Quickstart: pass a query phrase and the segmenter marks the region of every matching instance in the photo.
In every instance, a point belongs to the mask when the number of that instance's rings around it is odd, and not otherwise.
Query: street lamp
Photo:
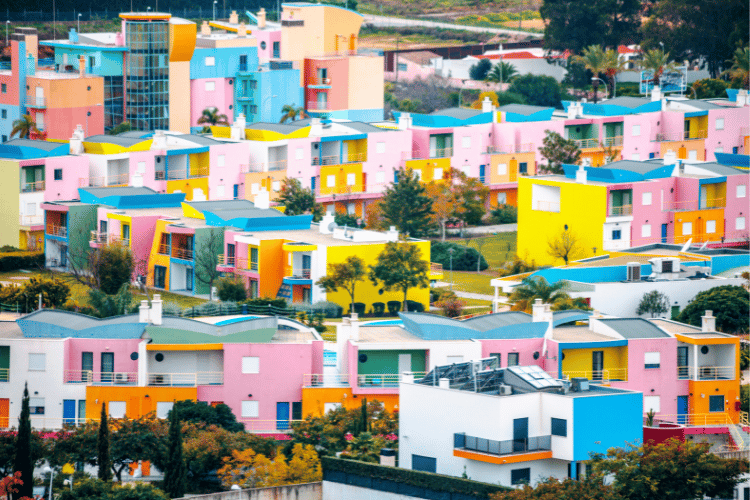
[[[450,278],[451,282],[450,286],[452,292],[453,289],[453,283],[454,279],[453,279],[452,258],[453,254],[455,250],[454,248],[448,248],[448,250],[450,261]]]
[[[593,77],[591,78],[592,82],[598,81],[597,80],[602,82],[604,85],[606,90],[606,82],[600,78],[596,77]],[[597,99],[597,90],[599,90],[595,88],[594,95],[594,100],[596,103]]]
[[[80,19],[82,14],[80,12],[77,16],[77,28],[79,34],[80,32]]]
[[[54,473],[54,470],[52,469],[48,466],[47,465],[44,469],[45,474],[46,473],[50,473],[50,487],[49,491],[48,500],[52,500],[52,485]]]
[[[216,8],[218,1],[216,0],[214,0],[213,5],[213,19],[215,22],[216,18]]]

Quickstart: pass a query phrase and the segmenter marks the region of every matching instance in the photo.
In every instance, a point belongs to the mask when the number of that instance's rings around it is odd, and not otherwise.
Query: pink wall
[[[668,178],[642,182],[632,183],[633,201],[633,219],[631,227],[631,246],[637,246],[661,242],[661,224],[668,224],[667,241],[672,241],[674,230],[673,224],[669,224],[669,211],[663,211],[661,205],[661,199],[663,195],[665,203],[669,202],[673,195],[670,191],[675,183],[674,178]],[[642,237],[642,227],[645,223],[651,226],[651,237]],[[645,192],[651,192],[652,205],[643,205],[643,196]]]
[[[129,171],[130,177],[137,174],[138,164],[141,162],[145,162],[145,172],[142,174],[143,178],[144,186],[153,189],[158,192],[166,192],[166,181],[162,180],[155,180],[155,157],[163,152],[149,150],[147,151],[130,152]],[[162,164],[159,168],[163,168]]]
[[[416,63],[403,58],[399,58],[398,62],[407,66],[406,71],[402,70],[390,72],[385,72],[384,75],[385,79],[391,81],[395,81],[398,74],[398,81],[405,82],[410,82],[418,78],[425,80],[426,79],[434,75],[435,71],[432,66],[422,66]]]
[[[535,152],[537,165],[542,162],[542,158],[538,150],[542,145],[547,130],[554,131],[564,136],[565,121],[561,120],[547,122],[510,122],[494,124],[492,131],[492,140],[491,145],[499,147],[510,145],[531,143]]]
[[[281,31],[278,30],[252,29],[252,36],[258,40],[257,46],[258,59],[265,62],[273,58],[273,42],[277,42],[281,43]],[[262,42],[266,42],[266,48],[262,49]]]
[[[219,113],[226,115],[230,124],[233,120],[233,110],[229,109],[229,105],[233,105],[234,93],[234,86],[229,84],[230,79],[216,78],[208,79],[193,79],[190,81],[191,89],[191,119],[190,123],[191,127],[200,126],[197,122],[204,109],[216,107],[219,109]],[[214,82],[214,91],[206,91],[206,82]]]
[[[240,199],[244,194],[244,184],[245,176],[241,173],[241,169],[249,163],[249,147],[247,142],[238,142],[236,143],[224,143],[220,145],[214,145],[209,148],[209,155],[210,167],[208,180],[209,186],[209,199],[213,200],[218,199],[233,199],[233,188],[236,183],[240,189]],[[220,197],[217,189],[219,185],[224,185],[224,195]],[[224,155],[224,167],[219,167],[218,156]]]
[[[148,272],[148,264],[154,239],[156,222],[161,217],[154,215],[147,216],[133,216],[131,226],[131,248],[133,252],[135,263],[134,274],[147,276]]]
[[[305,59],[305,73],[304,78],[306,86],[309,84],[317,81],[317,68],[327,68],[328,77],[331,81],[331,89],[311,89],[306,87],[305,93],[305,102],[315,102],[317,93],[322,92],[327,92],[328,96],[328,109],[333,110],[340,110],[348,108],[348,92],[349,64],[348,57],[343,56],[339,59]]]
[[[79,199],[78,189],[81,184],[81,179],[84,179],[84,185],[88,186],[89,172],[89,164],[87,156],[84,155],[80,156],[72,156],[50,157],[45,160],[45,186],[44,201],[66,200]],[[58,181],[54,180],[54,170],[63,169],[63,179]]]
[[[748,233],[748,221],[750,221],[750,176],[746,174],[727,176],[726,187],[726,207],[724,212],[725,216],[725,230],[727,239],[737,239]],[[745,228],[742,230],[737,230],[736,225],[736,219],[741,215],[745,217]],[[744,185],[746,194],[744,198],[737,198],[737,185]]]
[[[386,185],[393,182],[394,176],[394,170],[398,169],[401,164],[402,158],[411,154],[412,142],[412,130],[390,130],[382,133],[368,134],[367,145],[367,160],[363,165],[363,171],[367,176],[367,190],[384,190]],[[385,151],[378,154],[377,145],[380,141],[385,143]],[[384,183],[377,182],[377,172],[384,172]]]
[[[507,367],[507,359],[509,353],[519,353],[519,364],[523,366],[534,365],[544,368],[543,344],[544,338],[535,338],[533,339],[481,339],[482,349],[482,358],[488,358],[494,353],[498,353],[502,354],[501,367]],[[533,356],[535,352],[539,352],[539,357],[535,360]]]
[[[298,179],[303,187],[307,188],[311,188],[311,178],[319,175],[319,165],[312,165],[312,158],[311,160],[312,149],[311,144],[318,141],[319,137],[303,137],[305,138],[288,139],[287,146],[287,177]],[[303,157],[297,160],[296,152],[299,147],[303,150]]]
[[[742,152],[743,143],[740,128],[747,127],[750,122],[750,107],[746,106],[742,108],[738,107],[718,109],[712,109],[708,111],[708,136],[705,142],[706,146],[706,161],[715,161],[714,151],[719,147],[723,148],[723,153],[733,153],[733,147],[738,147],[738,153]],[[716,118],[724,118],[724,126],[723,130],[716,130]]]
[[[113,339],[71,338],[66,341],[68,347],[65,368],[67,370],[81,370],[82,362],[82,352],[93,352],[93,372],[100,372],[101,364],[101,353],[106,352],[114,352],[114,372],[138,373],[138,360],[132,360],[130,355],[134,352],[138,353],[138,346],[142,339]]]
[[[657,158],[660,156],[660,143],[653,141],[661,126],[663,112],[657,112],[629,115],[625,115],[623,121],[623,137],[622,160],[632,160],[634,154],[637,154],[640,161],[649,159],[649,154],[653,152]],[[637,137],[633,135],[633,125],[640,125],[640,133]]]
[[[72,108],[47,108],[44,112],[44,127],[49,139],[56,139],[65,140],[70,139],[73,131],[74,124],[81,124],[87,137],[90,136],[104,134],[104,110],[103,106],[92,105]],[[86,115],[90,112],[91,116]]]

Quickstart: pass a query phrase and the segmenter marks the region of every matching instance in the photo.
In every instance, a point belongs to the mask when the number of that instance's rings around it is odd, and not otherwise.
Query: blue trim
[[[648,102],[635,108],[631,108],[610,104],[606,101],[596,104],[588,102],[582,103],[582,110],[584,115],[609,116],[615,116],[637,114],[660,111],[661,109],[661,101],[656,101]],[[562,101],[563,107],[566,111],[573,101]]]
[[[188,148],[180,149],[172,149],[167,151],[167,156],[171,156],[185,154],[193,154],[209,152],[209,147],[205,146],[203,147]]]
[[[46,41],[39,41],[39,45],[49,46],[54,47],[74,49],[89,49],[99,51],[128,52],[129,51],[128,47],[97,46],[75,44],[68,42]]]
[[[699,181],[699,185],[717,184],[722,183],[727,181],[727,177],[723,176],[725,177],[717,177],[713,178],[701,179]]]
[[[177,264],[187,266],[193,268],[194,268],[194,261],[192,260],[188,260],[170,256],[170,265],[173,264]],[[170,272],[171,274],[171,270],[170,268]],[[195,284],[194,287],[192,288],[195,288]]]
[[[750,155],[743,155],[727,153],[715,153],[715,155],[717,162],[723,165],[729,166],[742,167],[750,167]],[[743,172],[738,172],[739,175]]]
[[[558,319],[554,319],[554,313],[553,316],[553,326],[556,327],[565,324],[577,321],[588,321],[592,313],[581,311],[576,314],[570,314],[565,316]]]
[[[160,194],[156,193],[149,195],[112,196],[98,197],[88,192],[86,188],[78,188],[79,196],[82,203],[111,206],[120,209],[137,209],[154,208],[179,207],[185,198],[185,193]]]
[[[352,140],[366,139],[368,134],[356,134],[354,135],[347,135],[333,136],[321,137],[320,140],[321,143],[341,141]]]
[[[65,143],[49,151],[38,148],[23,146],[18,146],[11,144],[0,144],[0,158],[11,159],[19,159],[23,160],[32,159],[37,159],[51,157],[65,156],[69,154],[69,145]]]
[[[550,109],[538,111],[534,113],[527,115],[509,112],[504,112],[504,117],[503,122],[526,122],[549,121],[552,119],[554,108],[548,108]]]
[[[707,116],[708,114],[708,110],[702,110],[698,111],[688,112],[684,114],[685,119],[686,118],[693,117]]]
[[[621,340],[614,340],[608,341],[580,342],[559,342],[560,349],[561,353],[564,350],[578,349],[597,348],[612,347],[627,346],[629,340],[625,339]],[[564,345],[566,346],[571,345],[571,347],[561,347]]]
[[[61,236],[46,234],[45,232],[45,238],[59,241],[64,242],[68,242],[68,237],[59,237]]]
[[[416,114],[411,114],[413,126],[418,126],[432,128],[453,128],[467,125],[492,123],[492,111],[485,113],[480,113],[470,118],[464,119],[460,119],[448,116]],[[392,113],[397,123],[401,112],[394,111]]]
[[[287,277],[283,277],[282,282],[292,286],[297,285],[312,285],[312,279],[305,278]]]

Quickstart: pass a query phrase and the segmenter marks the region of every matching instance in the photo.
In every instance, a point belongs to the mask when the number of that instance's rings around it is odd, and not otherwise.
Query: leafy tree
[[[247,297],[247,292],[244,283],[240,279],[235,276],[227,277],[220,278],[217,282],[217,295],[221,301],[225,301],[239,302],[245,300]]]
[[[426,187],[426,193],[432,200],[432,206],[431,223],[441,228],[441,240],[445,242],[446,230],[446,225],[450,222],[454,221],[465,211],[465,207],[459,203],[458,180],[458,170],[452,168],[445,179],[431,181]]]
[[[724,285],[698,293],[692,300],[685,309],[681,311],[678,317],[678,321],[701,327],[701,318],[707,310],[712,310],[716,320],[717,330],[727,333],[748,333],[748,318],[750,314],[750,295],[747,289],[740,286]]]
[[[338,226],[357,227],[363,227],[356,214],[351,214],[343,212],[336,212],[334,215],[334,221]]]
[[[548,241],[548,249],[547,253],[554,258],[561,258],[567,267],[570,259],[575,259],[583,252],[582,247],[578,235],[573,230],[563,229],[555,236]]]
[[[463,223],[463,226],[475,226],[480,224],[486,212],[485,208],[487,199],[489,195],[489,189],[480,179],[468,176],[460,171],[456,171],[453,176],[458,201],[455,210],[455,218]]]
[[[110,496],[111,500],[167,500],[170,498],[156,487],[149,483],[140,483],[123,485],[114,487]]]
[[[92,421],[88,421],[70,430],[59,431],[52,442],[54,445],[46,457],[52,466],[60,467],[67,463],[81,463],[93,466],[97,465],[99,424]]]
[[[128,284],[132,278],[134,270],[134,258],[131,249],[127,246],[120,244],[110,244],[97,249],[100,255],[98,261],[99,270],[95,271],[99,274],[99,289],[106,294],[116,294],[124,284]]]
[[[514,65],[505,61],[500,61],[492,67],[492,68],[488,73],[485,80],[489,82],[506,83],[510,82],[512,78],[519,74]]]
[[[429,227],[429,223],[432,212],[432,201],[426,194],[426,188],[417,178],[412,169],[400,167],[397,173],[398,182],[390,185],[386,189],[379,205],[382,210],[382,223],[386,226],[393,225],[405,236],[418,237],[424,234]],[[369,219],[367,225],[371,225]]]
[[[16,486],[17,492],[13,498],[32,497],[33,489],[33,480],[34,464],[31,454],[31,437],[32,433],[31,429],[28,384],[26,382],[24,389],[20,416],[18,430],[15,443],[15,456],[13,472],[19,473],[19,479],[23,483]]]
[[[523,279],[522,284],[515,288],[514,292],[510,295],[509,300],[513,303],[512,310],[530,312],[536,299],[542,299],[542,303],[554,305],[558,303],[570,299],[569,295],[564,290],[564,282],[560,281],[550,285],[544,277],[528,277]]]
[[[110,454],[110,443],[108,417],[106,410],[106,404],[102,402],[97,443],[97,454],[98,476],[99,479],[106,482],[111,481],[112,477]]]
[[[14,121],[10,136],[11,138],[17,135],[22,139],[29,138],[35,132],[39,133],[35,122],[31,115],[26,114],[21,116],[22,117]]]
[[[127,314],[131,306],[133,296],[129,286],[124,283],[116,295],[108,295],[101,291],[96,289],[90,289],[88,293],[89,299],[89,303],[95,312],[95,315],[100,318],[105,318]]]
[[[750,411],[750,385],[743,384],[740,388],[740,392],[741,410],[742,412],[746,412]],[[747,352],[744,349],[743,352]]]
[[[662,76],[666,73],[669,73],[676,70],[677,66],[670,58],[670,53],[665,53],[662,49],[658,48],[656,49],[652,49],[644,52],[642,62],[641,60],[639,67],[643,70],[649,71],[652,75],[650,80],[654,85],[658,85]]]
[[[167,461],[164,473],[164,487],[167,493],[173,498],[183,497],[185,491],[185,485],[187,472],[183,454],[183,448],[182,431],[178,417],[178,412],[170,412],[169,421],[169,447]]]
[[[110,428],[110,461],[112,470],[118,482],[122,482],[122,475],[128,468],[130,463],[135,463],[141,460],[148,460],[153,449],[159,446],[161,437],[156,429],[162,426],[161,422],[154,418],[142,417],[135,419],[118,419],[109,423]]]
[[[205,229],[205,235],[200,246],[194,255],[195,275],[196,280],[206,285],[209,289],[209,300],[213,300],[213,283],[220,278],[222,272],[217,269],[218,261],[218,255],[223,252],[224,242],[223,230],[216,228]]]
[[[510,205],[505,204],[501,204],[494,209],[490,212],[490,221],[494,224],[510,224],[517,223],[517,207]]]
[[[750,50],[748,46],[743,47],[745,48],[737,48],[729,62],[731,62],[731,67],[723,73],[730,75],[729,76],[734,80],[738,81],[741,87],[746,89],[750,87],[749,70],[750,72]]]
[[[614,95],[616,82],[616,76],[625,69],[626,64],[624,60],[620,58],[618,51],[614,49],[606,49],[604,56],[605,63],[604,66],[604,74],[605,74],[608,87],[608,94],[611,99]]]
[[[211,425],[215,425],[230,432],[240,432],[244,431],[244,425],[237,421],[236,417],[228,406],[224,404],[220,404],[213,406],[200,402],[190,400],[176,401],[170,413],[174,412],[180,422],[191,422],[197,424],[201,423],[207,426]]]
[[[605,485],[600,476],[596,475],[590,475],[579,479],[567,479],[560,481],[555,478],[548,478],[541,481],[534,487],[527,485],[509,492],[499,492],[490,495],[490,500],[617,500],[626,500],[614,491],[611,485]]]
[[[696,80],[692,85],[692,87],[695,91],[695,96],[697,99],[718,98],[726,97],[726,90],[728,85],[725,81],[717,79],[709,79]]]
[[[24,304],[27,302],[32,309],[36,309],[39,295],[41,294],[43,307],[48,308],[61,308],[70,297],[70,287],[58,278],[48,279],[41,277],[32,277],[22,287],[8,286],[0,288],[0,297],[4,303],[15,303]]]
[[[21,472],[17,472],[12,475],[4,477],[0,480],[0,497],[11,498],[11,495],[18,492],[18,487],[22,485]]]
[[[131,131],[132,127],[131,123],[127,121],[124,121],[110,129],[107,133],[110,135],[117,135],[126,132]]]
[[[425,288],[429,286],[429,263],[422,258],[421,250],[416,245],[407,243],[388,242],[383,250],[378,256],[375,266],[370,266],[369,278],[376,287],[380,281],[386,291],[399,290],[403,291],[403,310],[408,313],[407,294],[409,289],[414,287]]]
[[[627,448],[615,448],[608,450],[606,454],[593,454],[590,461],[594,473],[600,477],[611,475],[615,476],[611,487],[621,498],[631,500],[648,500],[657,498],[664,500],[679,500],[715,497],[730,498],[735,485],[741,481],[741,477],[748,469],[747,460],[721,458],[709,452],[709,444],[705,443],[698,444],[688,441],[683,443],[671,438],[665,443],[656,445],[648,442],[639,447],[630,444]]]
[[[317,222],[322,218],[324,208],[315,201],[315,195],[311,189],[307,188],[303,188],[299,180],[292,178],[284,178],[279,197],[277,198],[277,202],[281,205],[285,207],[285,214],[290,215],[313,214],[313,220]]]
[[[440,263],[446,271],[451,267],[451,257],[448,250],[453,248],[452,263],[452,269],[458,271],[471,271],[477,269],[477,261],[480,260],[480,270],[484,270],[489,267],[485,259],[478,250],[472,247],[452,242],[447,242],[431,241],[430,258],[432,262]]]
[[[311,445],[304,446],[298,443],[293,446],[291,459],[287,462],[284,453],[278,453],[273,461],[249,448],[242,451],[232,450],[232,456],[225,459],[225,464],[217,473],[226,489],[235,484],[245,488],[256,488],[298,483],[316,482],[322,480],[322,470],[318,454]]]
[[[227,115],[223,114],[220,114],[217,107],[203,109],[201,116],[197,119],[197,124],[204,124],[208,126],[229,126]]]
[[[356,285],[367,277],[366,266],[364,260],[355,255],[347,257],[342,263],[328,263],[327,274],[319,279],[316,284],[324,289],[326,293],[332,293],[337,292],[339,288],[343,289],[350,295],[351,313],[354,312],[355,295]]]
[[[652,318],[659,316],[669,311],[669,305],[670,307],[669,299],[666,295],[656,290],[644,294],[636,310],[636,314],[641,315],[646,314],[650,314]]]
[[[479,93],[478,97],[471,105],[471,109],[482,109],[483,102],[485,97],[489,98],[494,108],[498,106],[498,96],[496,92],[492,91],[486,91]]]
[[[513,79],[508,90],[509,92],[520,95],[524,98],[527,104],[548,107],[559,107],[561,100],[561,89],[559,83],[552,77],[527,74],[526,75],[518,76]]]
[[[97,478],[85,478],[78,482],[74,482],[73,489],[62,489],[60,496],[60,500],[110,500],[110,496],[112,489],[112,484]]]
[[[585,48],[581,56],[574,56],[573,61],[583,65],[584,68],[592,72],[595,78],[606,71],[607,63],[607,54],[601,45],[592,45]],[[595,79],[592,79],[593,91],[593,102],[597,104],[598,96],[598,89],[599,81]]]
[[[481,81],[485,79],[492,66],[491,60],[487,59],[482,59],[470,67],[469,72],[469,76],[471,80]]]
[[[280,119],[280,123],[284,123],[288,120],[293,121],[306,118],[307,116],[303,107],[295,107],[294,103],[290,105],[284,105],[282,109],[282,118]]]
[[[567,164],[574,165],[579,163],[581,155],[581,151],[573,140],[565,139],[557,132],[546,130],[546,134],[543,140],[543,145],[539,150],[541,156],[547,160],[547,164],[542,164],[537,167],[542,173],[556,174],[564,174],[563,164]]]
[[[507,105],[508,104],[527,104],[526,99],[521,95],[507,91],[497,93],[497,97],[498,107]]]

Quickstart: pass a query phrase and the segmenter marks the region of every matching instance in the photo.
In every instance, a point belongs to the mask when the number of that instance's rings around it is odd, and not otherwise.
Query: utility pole
[[[397,84],[398,80],[398,72],[399,74],[398,65],[398,60],[399,40],[400,40],[398,36],[397,35],[396,46],[396,51],[394,54],[394,63],[396,66],[396,74],[395,81]]]

